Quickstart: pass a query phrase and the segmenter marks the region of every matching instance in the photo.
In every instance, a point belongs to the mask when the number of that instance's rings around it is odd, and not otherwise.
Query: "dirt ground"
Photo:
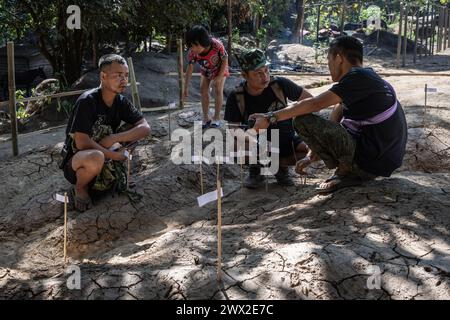
[[[386,78],[395,88],[407,115],[409,139],[404,165],[389,179],[378,179],[363,186],[341,190],[331,195],[318,196],[313,188],[331,173],[320,163],[311,169],[305,186],[297,176],[295,187],[279,187],[271,176],[268,190],[249,191],[241,188],[239,165],[223,165],[224,200],[222,205],[223,283],[219,287],[216,282],[217,234],[216,223],[217,211],[214,203],[199,209],[196,202],[200,189],[198,165],[174,165],[169,159],[170,146],[167,135],[167,114],[146,114],[155,134],[137,147],[132,164],[136,191],[145,196],[138,204],[131,203],[126,196],[105,196],[97,200],[94,208],[84,213],[69,212],[68,231],[68,265],[63,264],[63,213],[61,204],[52,199],[53,193],[66,191],[69,186],[55,162],[63,139],[64,128],[20,136],[21,155],[15,159],[10,156],[10,142],[6,136],[0,136],[0,202],[0,299],[450,299],[450,77],[399,76]],[[384,72],[448,72],[450,59],[447,52],[399,70],[394,68],[392,59],[367,58],[366,65]],[[178,125],[186,126],[199,117],[199,105],[194,105],[172,116],[172,130]],[[326,84],[310,90],[315,94],[328,89],[330,80],[325,77],[302,77],[293,79],[301,85]],[[81,290],[69,290],[66,284],[69,275],[65,272],[70,265],[77,265],[81,272]],[[215,166],[203,165],[206,192],[215,190]],[[424,108],[424,83],[439,89],[428,97],[428,108]],[[368,285],[375,275],[381,280],[379,289]]]

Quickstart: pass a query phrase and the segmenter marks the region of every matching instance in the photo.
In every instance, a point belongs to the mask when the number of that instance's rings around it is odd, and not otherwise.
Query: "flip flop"
[[[331,193],[343,188],[348,187],[357,186],[362,184],[362,180],[358,177],[353,175],[345,175],[345,176],[334,174],[323,182],[328,183],[334,181],[336,182],[327,188],[322,188],[318,187],[317,186],[316,191],[321,194]]]
[[[76,195],[76,191],[74,187],[72,187],[69,191],[68,196],[69,194],[69,202],[72,203],[72,207],[79,212],[84,212],[92,207],[92,201],[89,197],[89,199],[83,199],[79,197]]]

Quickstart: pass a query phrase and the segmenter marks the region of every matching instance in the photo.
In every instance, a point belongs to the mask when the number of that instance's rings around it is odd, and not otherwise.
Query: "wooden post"
[[[420,22],[421,28],[419,33],[420,43],[419,57],[421,60],[423,53],[422,51],[423,49],[424,30],[424,22],[425,20],[424,11],[420,11]]]
[[[228,53],[228,57],[231,57],[232,55],[232,7],[231,0],[227,0],[227,13],[228,33],[228,44],[227,49]],[[231,66],[231,58],[229,58],[229,63]]]
[[[425,90],[424,88],[425,92],[425,98],[424,105],[424,109],[426,109],[427,105],[427,100],[428,86],[429,85],[425,84]]]
[[[134,69],[133,62],[131,57],[129,57],[128,60],[128,64],[130,77],[132,93],[132,99],[133,105],[137,107],[140,112],[141,110],[141,105],[138,91]]]
[[[436,8],[433,4],[432,9],[432,25],[431,32],[432,36],[431,41],[431,54],[434,55],[435,51],[435,45],[436,23]]]
[[[218,251],[217,272],[217,282],[221,282],[221,271],[222,251],[222,236],[221,232],[222,220],[221,196],[221,190],[220,171],[219,169],[220,165],[218,161],[217,164],[217,208],[218,212],[217,217],[218,221],[217,222]]]
[[[404,26],[404,37],[403,48],[402,67],[405,67],[406,63],[406,59],[407,43],[408,39],[407,35],[408,17],[409,5],[407,1],[406,6],[405,12],[404,19],[405,17]]]
[[[341,13],[340,30],[340,35],[342,35],[344,30],[345,17],[346,13],[346,0],[344,0],[341,6]]]
[[[424,30],[425,36],[425,56],[427,56],[429,55],[428,46],[428,36],[429,18],[429,10],[430,6],[429,1],[427,1],[426,14],[426,18],[425,31]]]
[[[443,48],[441,49],[446,50],[447,46],[448,28],[448,11],[445,7],[443,10]]]
[[[183,42],[182,38],[179,38],[177,42],[178,50],[178,61],[179,89],[179,107],[182,108],[184,107],[184,68],[183,61],[184,63],[183,48]]]
[[[400,59],[402,40],[402,31],[403,7],[403,3],[401,3],[400,6],[399,26],[398,34],[397,51],[397,56],[396,60],[397,68],[401,67],[400,66]]]
[[[319,33],[320,27],[320,5],[321,4],[317,5],[317,18],[316,35],[316,42],[318,42]]]
[[[301,20],[300,35],[300,44],[303,44],[304,30],[304,18],[305,8],[304,3],[303,1],[302,12]],[[303,67],[303,64],[302,65]]]
[[[418,39],[419,21],[419,16],[420,16],[419,12],[419,8],[417,8],[417,10],[415,14],[416,24],[415,28],[414,45],[414,53],[413,62],[416,63],[417,59],[417,51]]]
[[[442,50],[446,50],[447,44],[447,36],[448,29],[447,27],[448,23],[448,19],[447,14],[448,12],[446,8],[443,8],[443,39]]]
[[[447,19],[447,28],[446,26],[447,32],[447,38],[446,40],[448,43],[450,47],[450,9],[447,9],[445,10],[447,14],[446,13]]]
[[[128,151],[127,160],[127,190],[129,189],[129,185],[131,172],[131,150],[126,150]]]
[[[202,165],[203,161],[201,154],[200,157],[201,160],[200,165],[200,175],[201,191],[201,195],[205,194],[204,193],[204,190],[203,175]]]
[[[437,43],[437,52],[440,52],[442,48],[442,24],[443,18],[442,13],[443,15],[443,11],[442,7],[439,7],[439,15],[438,26]]]
[[[450,47],[450,9],[447,9],[447,38],[446,40],[448,44],[448,47]]]
[[[8,42],[7,45],[8,72],[8,79],[9,101],[10,118],[12,139],[13,155],[17,157],[19,153],[18,148],[18,140],[17,117],[16,112],[15,81],[15,75],[14,52],[14,42]]]
[[[67,204],[68,200],[67,193],[68,192],[64,193],[64,245],[63,252],[64,264],[66,264],[67,260]]]

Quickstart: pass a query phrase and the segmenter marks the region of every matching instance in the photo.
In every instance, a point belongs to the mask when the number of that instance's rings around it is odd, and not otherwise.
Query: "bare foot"
[[[73,190],[74,206],[79,212],[83,212],[91,208],[92,204],[92,201],[86,188],[74,188]]]

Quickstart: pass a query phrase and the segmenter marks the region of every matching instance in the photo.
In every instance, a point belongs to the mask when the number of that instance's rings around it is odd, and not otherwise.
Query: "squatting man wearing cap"
[[[60,167],[63,169],[65,178],[76,186],[70,190],[69,195],[76,209],[82,212],[88,209],[92,205],[89,193],[92,189],[102,191],[114,187],[120,191],[124,191],[127,185],[126,181],[127,177],[123,161],[127,159],[126,150],[123,145],[146,137],[150,132],[150,127],[140,111],[122,94],[126,89],[129,73],[127,64],[124,58],[118,55],[112,54],[100,57],[99,64],[101,85],[97,88],[85,92],[77,100],[73,111],[70,117],[66,131],[65,153]],[[129,126],[120,126],[122,121]]]
[[[249,116],[253,114],[258,114],[268,112],[267,115],[269,120],[266,127],[268,127],[267,140],[271,140],[270,134],[272,129],[279,129],[280,166],[275,176],[279,185],[294,185],[290,177],[288,167],[294,165],[296,160],[304,158],[309,149],[296,133],[291,120],[279,121],[275,121],[274,112],[283,109],[287,107],[287,99],[294,101],[300,101],[304,99],[312,97],[310,93],[286,78],[278,77],[271,77],[269,73],[268,64],[264,52],[258,49],[253,49],[246,51],[237,57],[239,63],[242,70],[242,75],[245,80],[228,96],[224,118],[230,125],[237,125],[241,124],[248,125]],[[259,187],[264,180],[261,174],[261,166],[258,164],[249,164],[249,173],[244,182],[245,187],[253,189]]]
[[[326,165],[329,169],[337,168],[332,176],[318,186],[319,193],[329,193],[344,187],[359,185],[364,181],[373,179],[378,176],[389,177],[393,171],[401,166],[405,152],[407,137],[407,126],[404,113],[392,86],[378,75],[370,68],[363,68],[363,47],[358,39],[346,35],[333,40],[330,44],[328,56],[328,65],[333,81],[337,82],[331,89],[315,97],[310,97],[274,113],[254,114],[249,117],[256,119],[255,130],[266,129],[273,121],[280,122],[292,118],[301,138],[306,142],[311,150],[309,156],[315,153]],[[331,114],[330,121],[312,113],[330,106],[335,106]],[[296,171],[301,171],[313,161],[307,157],[299,161]]]

